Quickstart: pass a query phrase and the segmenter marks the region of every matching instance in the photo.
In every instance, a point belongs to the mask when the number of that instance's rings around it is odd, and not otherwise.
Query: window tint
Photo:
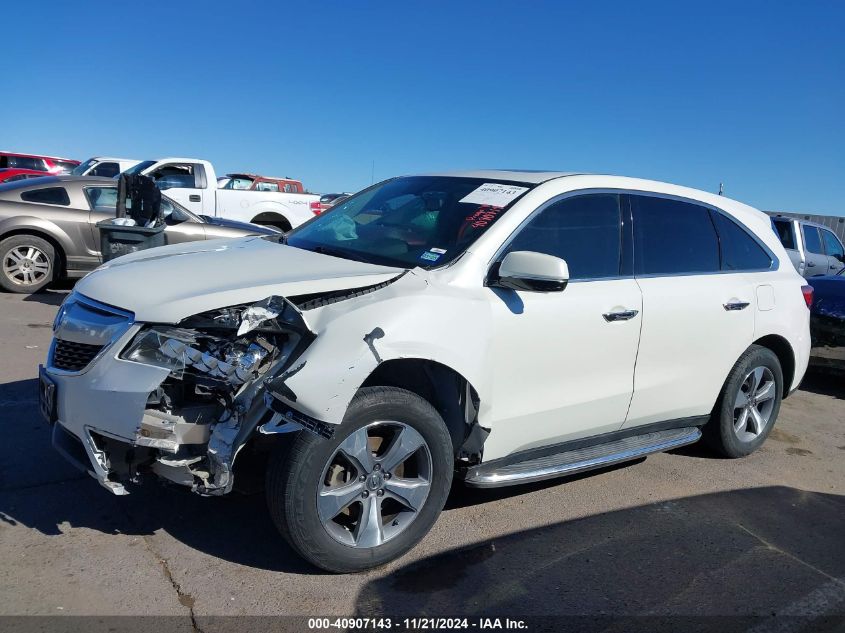
[[[631,196],[634,226],[635,257],[635,274],[676,274],[720,271],[719,246],[716,232],[708,209],[699,205],[663,198],[636,195]]]
[[[196,166],[192,164],[166,164],[154,171],[151,175],[155,180],[160,189],[173,188],[199,188],[196,182]]]
[[[65,161],[59,160],[53,160],[54,165],[59,168],[59,172],[63,174],[70,174],[77,164],[76,162]]]
[[[845,254],[845,250],[843,250],[843,246],[834,233],[825,229],[821,229],[822,236],[823,236],[826,253],[829,255],[841,255]]]
[[[33,202],[45,204],[62,205],[66,206],[70,204],[69,196],[64,188],[60,187],[44,188],[21,192],[21,199],[28,202]]]
[[[824,254],[818,230],[816,227],[802,224],[802,229],[804,237],[805,245],[807,251],[814,254]]]
[[[766,252],[745,229],[727,215],[717,212],[712,213],[719,237],[721,252],[721,270],[753,270],[770,269],[772,262],[771,258]]]
[[[794,250],[796,249],[794,232],[793,227],[793,222],[789,220],[773,220],[773,228],[784,248]]]
[[[120,172],[118,163],[112,162],[104,162],[99,164],[92,170],[90,175],[106,177],[114,177]]]
[[[508,246],[505,253],[516,251],[535,251],[562,258],[567,262],[571,279],[593,279],[620,275],[621,234],[620,209],[620,196],[610,194],[596,194],[567,198],[551,205],[532,218],[518,233]]]
[[[93,209],[97,211],[115,213],[117,200],[117,187],[86,187],[85,192]]]
[[[12,156],[8,157],[8,166],[23,169],[28,169],[42,171],[47,171],[43,161],[43,160],[34,158],[17,156]]]

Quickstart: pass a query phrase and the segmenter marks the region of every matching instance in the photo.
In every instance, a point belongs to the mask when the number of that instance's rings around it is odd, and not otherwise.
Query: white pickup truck
[[[319,195],[314,194],[232,189],[220,189],[214,168],[209,161],[186,158],[165,158],[154,161],[142,161],[125,172],[145,175],[153,178],[161,190],[166,191],[168,196],[196,214],[272,226],[287,231],[320,213],[322,209]]]

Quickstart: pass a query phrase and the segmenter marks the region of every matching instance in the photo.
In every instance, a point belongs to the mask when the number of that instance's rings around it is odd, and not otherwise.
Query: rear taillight
[[[311,212],[315,215],[319,215],[323,210],[321,203],[318,201],[314,201],[310,203],[310,208]]]
[[[801,288],[802,293],[807,306],[808,308],[812,307],[814,290],[812,286],[808,285],[803,285]]]

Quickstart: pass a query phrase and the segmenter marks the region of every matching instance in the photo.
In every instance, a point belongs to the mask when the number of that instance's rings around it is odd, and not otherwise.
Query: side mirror
[[[498,274],[490,281],[490,285],[516,290],[543,292],[558,292],[564,290],[569,280],[569,273],[568,266],[565,260],[551,255],[528,251],[514,251],[507,254],[499,266]]]

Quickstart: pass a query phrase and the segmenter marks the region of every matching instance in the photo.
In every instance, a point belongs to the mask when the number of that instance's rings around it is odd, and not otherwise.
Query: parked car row
[[[806,278],[838,274],[845,266],[845,248],[836,234],[827,227],[816,223],[791,217],[775,215],[771,220],[773,228],[788,254],[791,261],[799,273]]]
[[[99,232],[95,223],[116,216],[117,181],[111,178],[94,177],[50,176],[32,180],[18,181],[0,185],[0,287],[10,292],[29,293],[38,291],[54,279],[82,277],[102,263]],[[167,226],[165,231],[170,244],[207,239],[278,233],[277,229],[195,214],[165,195],[162,197]]]

